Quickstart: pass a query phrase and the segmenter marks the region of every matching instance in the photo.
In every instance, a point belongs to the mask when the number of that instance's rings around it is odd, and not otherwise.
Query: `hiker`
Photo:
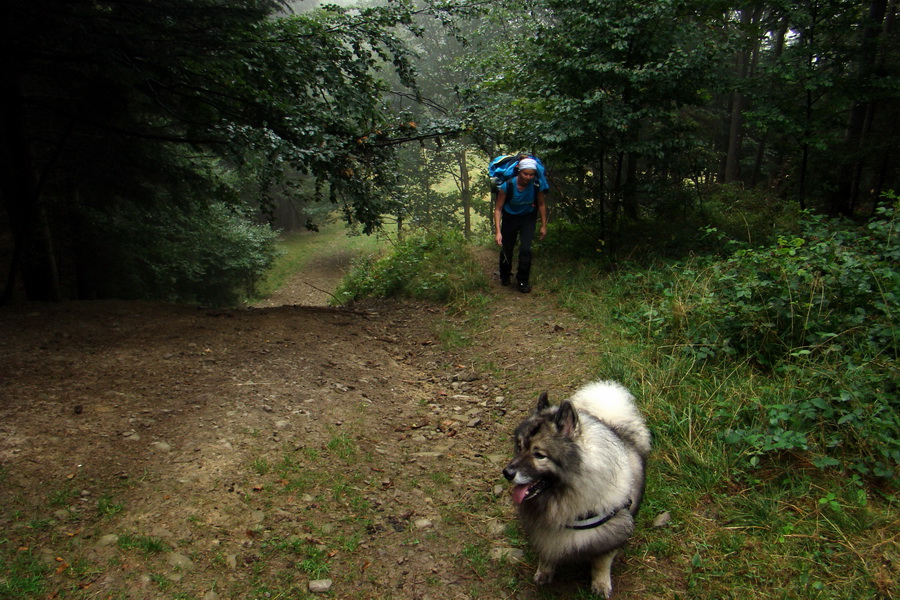
[[[516,279],[518,290],[523,293],[531,292],[530,273],[532,258],[531,245],[535,235],[537,216],[542,220],[538,238],[544,240],[547,230],[547,212],[544,197],[544,192],[536,182],[538,163],[534,158],[526,157],[519,160],[516,175],[505,185],[499,186],[494,213],[496,236],[496,242],[501,248],[499,266],[501,285],[506,286],[510,285],[513,253],[517,238],[519,238],[519,249]]]

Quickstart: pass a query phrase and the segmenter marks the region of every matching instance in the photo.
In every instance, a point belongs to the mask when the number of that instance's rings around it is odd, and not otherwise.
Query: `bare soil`
[[[32,561],[46,569],[45,585],[35,597],[108,598],[305,598],[314,580],[332,580],[326,598],[537,598],[529,556],[501,559],[509,548],[526,548],[509,524],[514,516],[499,473],[510,452],[510,433],[543,389],[558,400],[589,377],[579,321],[555,307],[538,285],[528,296],[497,285],[487,316],[446,315],[442,307],[411,303],[370,302],[341,309],[325,306],[349,257],[340,255],[317,259],[269,300],[249,309],[220,310],[137,302],[92,302],[8,306],[0,310],[0,555],[7,563]],[[440,338],[462,320],[483,318],[470,342],[453,351]],[[550,588],[561,595],[588,587],[586,570]],[[626,560],[615,568],[616,586],[639,595]],[[493,267],[494,252],[481,253],[487,272]]]

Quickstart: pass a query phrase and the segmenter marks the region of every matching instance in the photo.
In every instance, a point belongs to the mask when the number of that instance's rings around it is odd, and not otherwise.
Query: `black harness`
[[[566,529],[579,530],[587,530],[599,527],[606,523],[619,513],[620,511],[631,507],[633,501],[629,498],[623,506],[614,510],[605,516],[601,516],[595,513],[589,513],[577,517],[575,521],[566,525]]]

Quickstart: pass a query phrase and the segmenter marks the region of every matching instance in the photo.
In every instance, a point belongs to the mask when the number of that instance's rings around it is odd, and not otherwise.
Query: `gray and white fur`
[[[587,561],[592,565],[592,591],[608,599],[612,593],[611,566],[618,549],[626,543],[634,531],[634,523],[644,492],[646,458],[651,450],[651,436],[631,394],[617,382],[599,381],[585,386],[559,405],[550,405],[546,393],[541,394],[534,412],[519,425],[515,432],[515,456],[502,472],[511,483],[511,494],[517,506],[519,519],[540,561],[533,580],[540,585],[552,579],[557,563]]]

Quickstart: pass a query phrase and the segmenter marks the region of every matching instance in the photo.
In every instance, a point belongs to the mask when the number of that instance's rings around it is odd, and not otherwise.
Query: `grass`
[[[99,498],[97,504],[97,510],[100,515],[104,517],[111,517],[121,512],[125,506],[124,502],[116,501],[112,495],[108,494],[105,494]]]
[[[49,569],[39,560],[34,556],[31,550],[23,548],[17,549],[9,548],[9,541],[4,539],[0,549],[0,574],[0,598],[6,599],[38,597],[43,595],[47,587],[46,580]]]
[[[48,501],[51,507],[64,507],[71,503],[78,496],[78,492],[73,486],[64,486],[64,487],[57,489],[51,491],[48,496]]]
[[[312,579],[316,580],[325,578],[330,572],[330,567],[327,558],[327,554],[325,550],[310,546],[305,549],[307,556],[299,564],[300,569],[308,576]]]
[[[326,447],[333,455],[345,461],[349,461],[357,454],[358,448],[356,442],[345,432],[341,432],[336,434],[327,442]]]
[[[158,538],[149,536],[134,534],[124,534],[118,538],[118,547],[124,550],[137,550],[149,554],[155,554],[165,552],[169,550],[169,546],[162,540]]]
[[[464,545],[462,552],[462,556],[467,560],[469,565],[478,577],[482,578],[487,575],[490,564],[488,554],[483,545],[469,543]]]
[[[235,485],[238,512],[265,511],[265,521],[246,530],[224,530],[209,517],[225,507],[189,507],[189,530],[163,539],[155,534],[153,519],[139,513],[137,498],[148,489],[142,482],[124,490],[112,485],[97,492],[96,508],[77,512],[80,482],[69,482],[38,491],[36,503],[20,500],[0,508],[4,532],[0,537],[0,600],[54,597],[94,598],[91,580],[116,565],[126,578],[147,573],[153,592],[173,598],[198,598],[212,588],[222,597],[263,598],[308,598],[305,580],[332,576],[343,589],[334,596],[404,598],[411,592],[397,588],[398,581],[414,581],[416,594],[442,597],[445,589],[474,598],[590,598],[586,579],[580,570],[576,581],[536,591],[529,580],[535,560],[518,525],[508,521],[508,503],[485,490],[469,489],[450,463],[438,470],[405,470],[407,478],[390,477],[370,451],[372,441],[362,434],[367,416],[361,413],[317,440],[309,439],[276,451],[251,449],[246,462],[210,486]],[[896,491],[890,486],[817,469],[796,452],[760,458],[725,442],[720,431],[739,410],[754,410],[761,395],[788,393],[792,383],[740,361],[721,369],[652,343],[620,317],[629,299],[620,282],[640,273],[620,272],[613,279],[587,265],[569,264],[543,255],[536,262],[536,277],[546,295],[585,324],[566,343],[577,345],[590,366],[590,375],[620,379],[638,396],[654,435],[646,493],[636,534],[613,570],[623,596],[636,598],[757,599],[808,598],[817,600],[898,597],[898,516]],[[497,317],[489,292],[479,292],[483,297],[458,309],[440,322],[442,344],[454,361],[459,355],[500,381],[508,375],[496,356],[471,343]],[[164,576],[166,551],[184,552],[222,576],[220,581],[176,581]],[[421,505],[440,515],[433,529],[417,530],[393,499],[395,490],[422,499]],[[489,525],[499,523],[502,545],[524,550],[527,565],[491,561]],[[88,550],[109,530],[119,534],[113,557],[99,563]],[[195,541],[205,532],[213,532],[214,546],[198,547]],[[649,523],[664,511],[672,516],[668,525],[656,528]],[[515,377],[536,380],[544,376],[538,369]],[[265,448],[264,431],[249,441]],[[53,515],[63,509],[71,514],[64,520]],[[379,566],[394,579],[374,574]],[[82,528],[87,534],[83,543],[75,533]],[[0,482],[9,476],[0,468]]]
[[[289,233],[282,236],[277,245],[280,255],[262,280],[256,286],[255,300],[267,298],[282,286],[291,277],[317,256],[334,254],[339,250],[355,255],[375,254],[384,242],[376,236],[347,235],[348,230],[343,222],[332,222],[321,225],[319,232],[305,232]]]
[[[898,499],[893,485],[845,477],[843,473],[816,469],[797,452],[757,457],[725,442],[722,431],[742,406],[752,410],[754,401],[764,389],[774,394],[788,393],[794,384],[778,374],[761,371],[747,360],[720,364],[699,363],[695,357],[652,343],[653,336],[635,330],[619,317],[630,309],[628,296],[619,292],[618,282],[632,274],[586,277],[584,268],[575,264],[567,268],[545,258],[536,262],[537,278],[554,291],[560,304],[583,319],[595,334],[583,342],[603,347],[594,360],[594,371],[601,376],[620,379],[639,396],[655,439],[642,514],[645,523],[665,510],[673,516],[670,525],[661,529],[640,526],[628,553],[640,556],[640,564],[629,563],[629,570],[641,570],[640,580],[650,594],[669,598],[675,589],[686,597],[705,599],[737,598],[891,598],[900,588],[896,570],[884,565],[896,565],[899,558],[897,534]]]
[[[253,460],[251,467],[252,470],[259,475],[265,475],[272,469],[268,461],[265,457],[258,457]]]

